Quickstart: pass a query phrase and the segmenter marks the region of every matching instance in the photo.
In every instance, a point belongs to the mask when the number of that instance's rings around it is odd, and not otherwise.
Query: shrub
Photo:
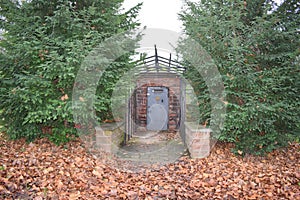
[[[56,143],[64,142],[77,135],[72,113],[71,101],[72,91],[75,78],[81,63],[90,50],[105,39],[117,33],[135,28],[138,24],[135,20],[140,4],[124,13],[120,13],[121,0],[112,1],[108,0],[82,0],[74,1],[60,0],[50,1],[42,0],[22,1],[22,5],[17,1],[3,0],[1,4],[0,12],[1,20],[1,29],[5,30],[0,45],[2,50],[0,60],[0,75],[1,79],[0,102],[0,118],[4,118],[6,131],[9,136],[13,139],[24,137],[29,141],[39,137],[46,136]],[[121,73],[128,68],[129,55],[121,58],[113,64],[110,71],[106,73],[111,75],[106,77],[100,83],[95,109],[98,111],[100,120],[109,115],[110,111],[108,105],[112,86]],[[108,90],[100,90],[103,86]]]

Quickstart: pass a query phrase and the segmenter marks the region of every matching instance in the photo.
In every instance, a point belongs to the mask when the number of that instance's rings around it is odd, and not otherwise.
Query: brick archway
[[[155,86],[160,87],[164,87],[168,88],[169,92],[168,121],[168,130],[175,131],[180,127],[181,110],[181,106],[182,102],[180,102],[181,92],[180,87],[181,89],[181,79],[178,75],[168,74],[160,73],[162,74],[154,74],[156,75],[147,74],[141,75],[138,79],[136,84],[135,95],[136,102],[135,113],[135,117],[136,115],[135,121],[136,125],[142,127],[146,127],[147,123],[147,88]]]
[[[186,69],[179,62],[172,60],[170,55],[169,59],[159,56],[158,57],[156,46],[155,49],[155,55],[143,59],[137,62],[134,74],[135,87],[128,100],[125,128],[124,145],[131,139],[138,129],[145,131],[147,131],[147,87],[164,87],[168,89],[168,119],[167,130],[171,131],[175,131],[179,133],[183,143],[190,153],[191,157],[206,157],[210,151],[210,131],[212,130],[199,126],[196,122],[191,124],[185,121],[186,119],[186,87],[188,83],[185,80],[183,76]]]

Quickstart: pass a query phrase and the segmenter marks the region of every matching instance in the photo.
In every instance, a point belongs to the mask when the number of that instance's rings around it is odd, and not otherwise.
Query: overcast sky
[[[149,28],[160,28],[172,30],[178,32],[180,32],[181,28],[181,23],[178,19],[178,14],[180,11],[183,4],[183,0],[125,0],[124,2],[124,6],[126,9],[130,8],[134,6],[139,2],[143,2],[143,5],[139,15],[138,18],[142,24],[142,27],[146,25],[148,29]]]
[[[182,24],[178,19],[178,14],[181,10],[182,7],[184,3],[184,0],[125,0],[123,6],[124,4],[125,9],[128,9],[138,4],[139,2],[143,2],[143,5],[139,15],[138,18],[142,24],[142,27],[146,25],[149,28],[161,28],[179,32],[182,30]],[[200,1],[198,0],[192,0],[190,1],[195,2]],[[281,2],[284,0],[276,0],[276,2]]]

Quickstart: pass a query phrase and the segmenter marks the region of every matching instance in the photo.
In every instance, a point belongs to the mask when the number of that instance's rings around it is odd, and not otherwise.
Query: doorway
[[[169,94],[168,88],[164,87],[148,87],[147,90],[147,130],[151,130],[155,131],[166,130],[168,129],[169,113],[168,114],[169,104],[169,100],[168,98]]]

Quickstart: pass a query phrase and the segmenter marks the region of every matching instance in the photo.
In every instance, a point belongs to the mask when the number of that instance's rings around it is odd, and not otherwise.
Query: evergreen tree
[[[286,145],[289,141],[299,137],[299,118],[300,114],[299,95],[299,54],[300,41],[299,36],[299,3],[292,0],[286,1],[274,11],[274,1],[257,0],[253,1],[231,0],[226,1],[218,0],[202,0],[197,3],[187,2],[187,8],[179,15],[184,25],[185,33],[191,38],[198,43],[210,54],[222,75],[226,90],[228,104],[225,127],[219,139],[236,143],[236,152],[259,154],[270,151],[278,147]],[[199,95],[200,109],[203,114],[203,122],[210,119],[209,92],[202,78],[191,65],[188,70],[187,77],[193,81],[194,88]]]

